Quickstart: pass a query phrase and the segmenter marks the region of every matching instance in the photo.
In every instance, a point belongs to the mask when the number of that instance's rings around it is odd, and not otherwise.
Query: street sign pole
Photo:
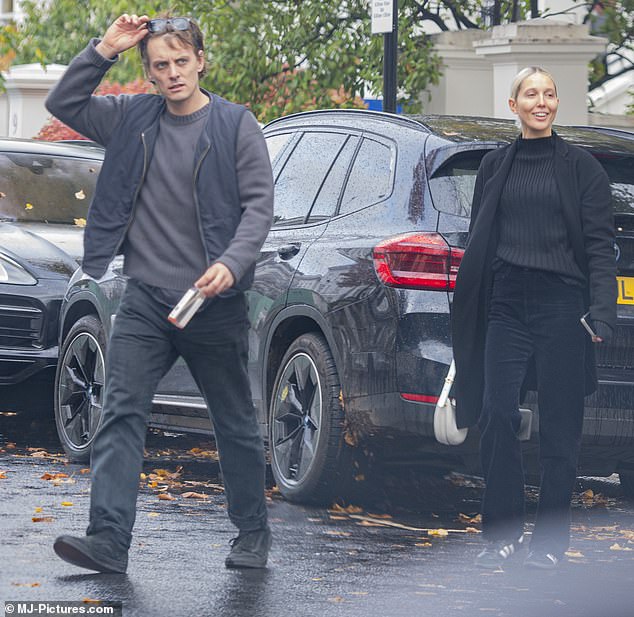
[[[397,69],[398,23],[398,0],[371,0],[372,34],[384,34],[383,87],[383,111],[396,113]]]
[[[396,113],[397,82],[397,60],[398,38],[398,0],[392,0],[392,31],[384,33],[384,55],[383,78],[383,111],[391,113]]]

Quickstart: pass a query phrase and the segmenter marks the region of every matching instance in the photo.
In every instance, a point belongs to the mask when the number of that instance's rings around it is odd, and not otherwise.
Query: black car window
[[[277,178],[275,186],[274,225],[278,226],[285,225],[303,224],[323,183],[325,177],[346,139],[346,135],[341,133],[319,132],[308,132],[303,134],[299,142],[293,150]]]
[[[389,146],[372,139],[364,138],[357,155],[347,183],[339,210],[339,214],[348,213],[378,202],[390,195],[392,185],[393,159],[392,150]]]
[[[281,153],[292,136],[292,133],[283,133],[274,135],[266,136],[265,139],[270,159],[272,166],[275,163],[277,158]]]
[[[610,181],[613,205],[615,214],[634,214],[634,157],[630,156],[616,156],[612,154],[605,155],[600,153],[594,153],[595,156],[602,165],[607,173]]]
[[[470,217],[476,177],[480,162],[486,151],[473,151],[469,152],[463,152],[455,155],[445,162],[432,176],[429,183],[433,203],[435,208],[442,212],[463,217]]]
[[[4,220],[30,222],[61,223],[83,225],[93,195],[101,161],[43,155],[16,153],[0,153],[0,218]]]
[[[326,177],[309,214],[308,222],[314,222],[331,217],[335,212],[342,188],[349,170],[350,164],[358,143],[359,138],[355,136],[350,136],[343,145],[336,159],[333,163]]]

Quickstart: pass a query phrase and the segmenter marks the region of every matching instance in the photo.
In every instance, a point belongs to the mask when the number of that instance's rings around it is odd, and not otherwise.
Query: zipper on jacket
[[[112,256],[110,261],[115,258],[126,237],[134,219],[134,216],[137,205],[137,200],[147,172],[148,160],[147,145],[145,139],[145,132],[141,132],[141,140],[143,145],[144,155],[144,159],[142,173],[140,180],[134,194],[133,199],[132,211],[128,222],[119,242],[118,243],[114,253]]]
[[[199,231],[207,263],[207,268],[209,268],[211,264],[208,250],[203,231],[197,189],[197,178],[202,162],[211,148],[211,144],[208,144],[197,162],[194,170],[193,181],[193,188],[194,202],[195,204]]]

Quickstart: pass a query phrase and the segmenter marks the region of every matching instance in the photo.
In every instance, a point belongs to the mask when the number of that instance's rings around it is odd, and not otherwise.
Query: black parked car
[[[32,411],[35,405],[40,404],[50,410],[51,388],[57,363],[59,310],[69,279],[77,268],[82,249],[82,229],[103,157],[103,150],[92,146],[82,147],[27,140],[1,139],[0,144],[0,395],[4,410]]]
[[[376,461],[419,462],[455,469],[477,471],[477,434],[473,429],[461,447],[441,446],[434,437],[433,412],[452,357],[449,324],[453,286],[466,240],[475,175],[484,153],[513,139],[518,131],[512,122],[479,118],[398,116],[364,111],[319,111],[294,115],[269,123],[264,130],[276,176],[275,222],[259,258],[254,286],[250,292],[250,372],[255,403],[269,447],[273,472],[282,494],[291,500],[329,501],[353,472],[352,454],[370,445]],[[611,178],[618,233],[619,323],[612,346],[600,349],[601,390],[587,400],[582,472],[605,475],[620,471],[625,488],[632,493],[634,460],[634,141],[595,131],[560,128],[561,136],[590,150],[604,166]],[[77,272],[63,304],[60,333],[61,352],[56,391],[56,414],[64,446],[72,457],[85,457],[99,423],[104,350],[116,306],[125,282],[114,270],[98,283]],[[152,422],[155,426],[194,431],[210,431],[204,404],[184,365],[179,364],[161,381]],[[535,450],[534,439],[525,445],[529,455]]]

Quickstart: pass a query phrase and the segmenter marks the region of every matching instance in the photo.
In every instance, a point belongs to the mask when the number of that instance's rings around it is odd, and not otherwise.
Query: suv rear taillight
[[[439,233],[411,233],[389,238],[376,245],[373,251],[374,266],[380,280],[387,286],[450,291],[454,289],[457,272],[464,253],[463,249],[450,246]]]

